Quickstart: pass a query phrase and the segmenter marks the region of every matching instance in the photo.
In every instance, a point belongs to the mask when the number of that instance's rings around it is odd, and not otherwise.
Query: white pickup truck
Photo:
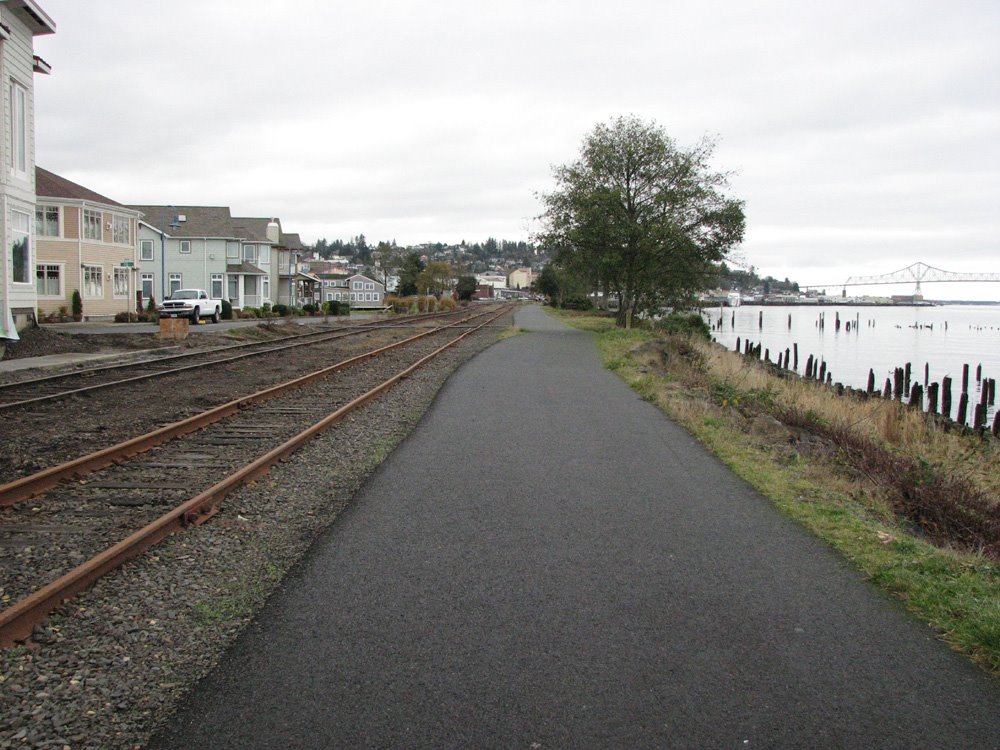
[[[221,317],[222,301],[218,299],[211,299],[205,290],[199,289],[180,289],[175,291],[164,300],[158,307],[158,313],[160,317],[179,317],[190,318],[193,324],[197,324],[201,318],[210,318],[213,323],[218,323]]]

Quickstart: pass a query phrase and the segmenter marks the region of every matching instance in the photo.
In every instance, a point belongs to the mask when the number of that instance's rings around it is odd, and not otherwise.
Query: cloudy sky
[[[1000,272],[1000,2],[871,0],[860,2],[619,0],[615,2],[520,0],[483,4],[459,0],[316,0],[256,1],[39,0],[59,28],[55,35],[36,39],[36,52],[54,67],[51,77],[36,76],[37,163],[123,203],[230,205],[235,215],[277,216],[307,241],[364,234],[369,240],[394,239],[403,244],[497,238],[524,239],[539,228],[537,192],[552,188],[551,166],[572,161],[593,125],[627,113],[658,123],[683,146],[706,134],[718,136],[717,167],[734,171],[732,193],[745,200],[749,231],[736,259],[782,279],[834,284],[851,275],[886,273],[919,261],[958,272]],[[925,287],[928,297],[1000,299],[1000,284]]]

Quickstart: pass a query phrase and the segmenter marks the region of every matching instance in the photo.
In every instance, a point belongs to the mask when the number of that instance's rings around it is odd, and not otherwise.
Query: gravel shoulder
[[[373,403],[314,440],[264,478],[230,496],[213,521],[172,538],[98,582],[92,589],[70,602],[35,631],[32,644],[0,652],[0,748],[140,748],[201,676],[208,672],[318,535],[347,507],[356,491],[389,453],[413,429],[453,370],[497,339],[495,327],[471,337]]]

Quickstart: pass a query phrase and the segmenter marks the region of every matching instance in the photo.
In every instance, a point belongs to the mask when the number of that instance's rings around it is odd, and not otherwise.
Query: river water
[[[707,309],[703,312],[713,327],[712,336],[729,349],[735,348],[737,338],[762,344],[762,349],[769,349],[771,361],[777,362],[778,355],[798,343],[800,375],[810,354],[825,361],[834,381],[862,389],[866,387],[870,368],[875,372],[876,387],[881,390],[887,377],[891,379],[895,368],[911,362],[913,381],[923,383],[925,364],[929,366],[929,382],[940,382],[945,375],[952,377],[952,417],[956,416],[964,363],[970,366],[968,422],[972,420],[973,404],[979,403],[980,389],[975,379],[977,365],[981,365],[984,378],[1000,379],[1000,306],[946,305],[931,307],[888,306],[748,306]],[[836,331],[835,321],[839,313],[841,329]],[[994,410],[991,406],[988,416],[992,421]],[[826,320],[824,326],[818,325],[821,316]]]

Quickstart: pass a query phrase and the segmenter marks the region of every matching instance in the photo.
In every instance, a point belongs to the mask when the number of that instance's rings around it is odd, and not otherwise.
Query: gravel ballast
[[[307,445],[260,480],[230,495],[219,514],[206,524],[174,536],[103,579],[36,628],[31,644],[0,652],[0,748],[139,748],[169,716],[178,699],[208,672],[320,532],[334,521],[369,475],[418,422],[447,378],[459,365],[496,340],[496,327],[471,337]]]

